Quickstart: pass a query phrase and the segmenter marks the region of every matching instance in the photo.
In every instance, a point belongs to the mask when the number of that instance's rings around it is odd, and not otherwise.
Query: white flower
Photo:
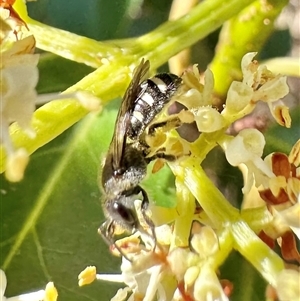
[[[269,71],[265,65],[259,65],[257,61],[253,60],[256,54],[255,52],[245,54],[241,63],[241,67],[243,75],[243,81],[241,82],[233,81],[228,91],[225,108],[221,114],[231,123],[240,118],[252,112],[255,107],[257,102],[260,101],[267,103],[272,114],[276,121],[281,125],[289,128],[291,124],[291,119],[289,113],[288,108],[279,100],[288,94],[289,90],[285,76],[276,75]]]
[[[31,117],[35,109],[35,103],[37,95],[35,88],[38,81],[38,71],[37,66],[39,55],[32,53],[35,46],[35,40],[33,36],[28,36],[27,38],[20,40],[14,42],[11,47],[1,52],[1,70],[0,85],[1,89],[0,110],[1,117],[0,126],[0,144],[3,144],[7,154],[6,176],[9,180],[14,182],[22,179],[25,168],[28,162],[28,155],[25,149],[15,150],[10,138],[9,131],[9,124],[16,121],[30,137],[34,137],[35,133],[30,126]]]
[[[221,129],[226,125],[226,122],[223,116],[215,109],[209,106],[208,106],[190,110],[194,113],[194,114],[197,127],[200,132],[206,132],[210,133]]]
[[[117,242],[119,247],[126,252],[126,256],[133,260],[129,261],[123,256],[121,268],[122,274],[109,275],[97,274],[96,277],[98,280],[114,282],[118,283],[122,282],[126,284],[125,288],[118,291],[111,301],[121,301],[126,300],[130,301],[139,300],[147,301],[160,300],[173,300],[169,298],[173,296],[177,284],[174,277],[170,277],[172,274],[166,259],[168,252],[169,246],[164,246],[158,245],[155,250],[145,248],[145,245],[148,245],[149,241],[149,236],[141,234],[140,236],[145,244],[144,246],[138,241],[136,235],[133,235],[125,238]],[[165,242],[170,240],[170,237],[163,237],[163,241],[160,241],[158,236],[158,244],[160,243],[164,244]],[[170,235],[172,231],[163,231],[166,235]],[[131,251],[127,249],[128,243],[132,245]],[[93,270],[89,268],[92,275],[95,274]],[[131,294],[129,299],[126,299],[128,294]],[[135,243],[136,247],[132,247]],[[86,278],[90,278],[89,274]],[[168,299],[165,298],[169,295]]]
[[[262,156],[265,143],[264,137],[262,133],[255,129],[244,129],[235,137],[225,142],[223,142],[223,146],[225,150],[226,159],[232,166],[237,166],[244,163],[247,167],[247,173],[245,185],[243,191],[246,195],[250,190],[253,185],[254,181],[257,185],[261,184],[265,187],[269,186],[268,185],[269,178],[275,177],[268,165],[261,157]]]
[[[198,277],[197,278],[194,285],[194,296],[195,300],[199,300],[200,301],[204,300],[209,301],[229,301],[228,297],[225,294],[216,274],[212,267],[211,267],[207,264],[202,267]]]
[[[204,74],[205,82],[204,86],[201,82],[201,78],[197,65],[193,65],[193,67],[191,70],[187,70],[182,76],[183,83],[178,92],[175,96],[176,100],[184,105],[189,109],[198,108],[200,107],[211,106],[213,102],[213,98],[214,78],[212,73],[210,69],[207,69]]]
[[[133,301],[137,300],[150,301],[157,300],[161,301],[170,300],[174,301],[185,300],[185,296],[194,296],[194,301],[210,300],[209,298],[214,297],[221,301],[227,301],[221,285],[212,267],[207,265],[218,250],[218,240],[216,235],[212,229],[208,227],[201,228],[199,233],[195,234],[191,242],[191,247],[194,251],[187,248],[182,248],[176,247],[170,251],[170,244],[174,239],[172,229],[165,225],[156,229],[157,234],[157,245],[155,250],[147,250],[145,247],[149,238],[145,235],[141,235],[144,244],[138,244],[133,250],[131,254],[125,253],[132,261],[130,261],[123,257],[121,268],[122,274],[112,275],[96,275],[96,279],[104,281],[123,282],[127,285],[125,288],[118,291],[111,301]],[[136,235],[124,239],[124,248],[127,247],[131,237],[133,243],[137,243],[136,239]],[[91,271],[92,277],[89,274],[86,279],[94,278],[94,269],[87,268]],[[122,250],[122,245],[119,241],[118,245]],[[203,294],[209,299],[202,299]],[[129,299],[126,299],[129,293],[130,295]],[[206,282],[202,280],[206,278]]]
[[[87,92],[81,91],[70,93],[61,94],[55,93],[37,96],[36,87],[38,80],[38,70],[37,66],[39,58],[39,54],[33,54],[35,46],[35,40],[33,36],[29,36],[23,39],[15,41],[12,43],[4,42],[1,44],[0,77],[0,112],[1,116],[0,121],[0,144],[2,144],[7,154],[6,165],[6,178],[13,183],[19,181],[23,178],[24,172],[29,160],[29,155],[25,149],[21,148],[16,150],[11,140],[9,132],[9,126],[12,122],[16,122],[25,132],[31,138],[35,138],[35,132],[30,125],[33,114],[35,110],[36,104],[43,104],[54,99],[68,99],[73,98],[77,99],[84,108],[89,111],[98,111],[102,105],[99,99]]]
[[[39,54],[33,54],[32,52],[35,46],[35,40],[33,36],[28,36],[27,38],[14,42],[11,48],[1,53],[1,117],[8,123],[16,121],[29,135],[34,135],[30,125],[31,116],[35,109],[35,102],[37,95],[35,88],[38,81],[38,70],[37,65],[39,58]]]

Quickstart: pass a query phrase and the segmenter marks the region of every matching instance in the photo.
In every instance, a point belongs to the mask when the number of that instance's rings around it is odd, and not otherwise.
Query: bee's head
[[[129,232],[136,232],[134,231],[141,227],[139,222],[134,205],[130,205],[130,204],[124,195],[119,198],[114,200],[110,200],[105,202],[105,213],[107,220],[99,227],[98,232],[103,238],[107,243],[108,245],[113,246],[120,252],[120,254],[130,261],[133,260],[128,257],[126,252],[124,253],[123,249],[116,244],[116,239],[113,237],[118,234],[116,230],[118,226]],[[134,204],[133,199],[130,203]]]
[[[156,243],[156,237],[154,229],[154,225],[151,219],[147,216],[146,211],[148,204],[148,198],[146,193],[141,187],[137,186],[135,190],[131,191],[128,195],[122,194],[115,198],[107,199],[104,203],[104,212],[106,216],[107,220],[101,225],[98,231],[109,245],[114,245],[119,251],[123,255],[129,260],[122,250],[115,243],[114,237],[116,233],[117,226],[121,227],[122,229],[132,233],[138,230],[140,232],[150,236],[153,240],[155,249]],[[138,213],[139,209],[136,208],[135,203],[135,194],[138,194],[138,192],[141,192],[144,198],[141,204],[141,212],[142,218],[147,225],[151,228],[152,232],[152,236],[145,230],[139,219],[141,217]]]
[[[105,203],[106,214],[108,215],[108,218],[112,220],[116,224],[117,224],[126,230],[130,232],[140,228],[140,223],[138,218],[132,197],[127,197],[123,195],[120,196],[112,200],[107,200]]]

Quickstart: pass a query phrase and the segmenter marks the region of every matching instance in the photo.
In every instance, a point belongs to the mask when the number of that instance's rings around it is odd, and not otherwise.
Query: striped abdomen
[[[145,128],[149,125],[154,118],[163,108],[170,100],[180,85],[182,80],[177,76],[173,74],[163,73],[164,74],[159,74],[152,78],[146,80],[140,84],[141,92],[136,98],[135,103],[130,119],[130,126],[128,129],[128,136],[132,139],[138,139],[140,135],[144,132]]]

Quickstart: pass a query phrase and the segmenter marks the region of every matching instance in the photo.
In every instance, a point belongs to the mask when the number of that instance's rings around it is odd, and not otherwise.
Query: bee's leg
[[[110,246],[113,245],[119,252],[119,253],[129,261],[131,262],[132,260],[127,257],[127,256],[122,250],[116,243],[116,242],[113,238],[113,236],[115,228],[115,224],[113,220],[108,220],[101,224],[101,225],[98,229],[98,233],[102,236],[103,240]]]
[[[155,123],[149,126],[148,130],[148,134],[150,135],[154,135],[156,129],[161,129],[164,131],[169,131],[169,130],[177,128],[182,125],[182,122],[178,116],[171,116],[170,118],[161,122]]]
[[[142,187],[138,186],[136,186],[134,190],[134,193],[137,194],[141,192],[143,197],[142,203],[141,206],[141,211],[144,219],[147,224],[150,228],[152,233],[152,238],[154,242],[154,250],[156,247],[157,242],[155,230],[155,226],[153,222],[149,217],[147,214],[147,209],[149,205],[149,201],[148,196],[146,192]],[[138,230],[142,230],[144,229],[140,229]]]
[[[171,162],[176,160],[177,159],[179,158],[174,155],[169,154],[165,154],[164,152],[164,149],[160,149],[156,154],[150,157],[148,157],[146,158],[146,162],[149,163],[154,160],[159,159],[163,159],[168,161],[172,161]]]

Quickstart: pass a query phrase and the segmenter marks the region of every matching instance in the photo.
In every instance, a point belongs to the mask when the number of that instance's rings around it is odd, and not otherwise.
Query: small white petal
[[[160,277],[159,277],[161,270],[161,266],[159,265],[151,268],[151,272],[149,281],[145,296],[143,300],[144,301],[151,301],[153,300],[156,293],[157,292],[160,281]]]
[[[3,297],[4,295],[5,290],[7,285],[7,281],[6,276],[3,270],[1,268],[0,270],[0,297]]]
[[[225,118],[230,120],[238,118],[234,115],[236,115],[240,113],[241,117],[245,116],[245,115],[250,113],[254,108],[254,104],[251,105],[250,102],[253,96],[253,89],[244,83],[233,81],[228,91],[227,96],[225,109],[222,111],[222,115],[227,117]]]
[[[203,97],[204,103],[201,105],[212,105],[212,96],[214,85],[214,77],[212,71],[209,69],[207,69],[204,74],[205,80],[204,88],[203,89]]]
[[[283,300],[281,301],[287,300],[294,301],[299,300],[300,292],[300,276],[299,271],[294,270],[290,270],[284,269],[279,274],[277,278],[277,282],[276,287],[279,298],[279,300]]]
[[[204,259],[214,254],[219,248],[219,244],[218,239],[216,234],[212,228],[208,226],[202,226],[199,232],[193,235],[190,243],[192,247],[199,255],[199,257]]]
[[[29,161],[29,156],[27,152],[24,148],[21,148],[9,155],[7,158],[5,175],[8,180],[12,182],[17,182],[23,179],[25,169]]]
[[[107,281],[111,282],[120,283],[124,283],[124,277],[120,274],[97,274],[96,277],[97,280]]]
[[[130,288],[126,287],[124,288],[122,288],[117,291],[116,295],[113,298],[112,297],[110,301],[122,301],[126,299],[129,292],[131,291]]]
[[[211,301],[229,301],[228,297],[225,294],[217,276],[211,267],[204,265],[201,269],[199,276],[196,280],[195,282],[194,289],[194,297],[196,301],[208,300]]]
[[[246,129],[241,131],[238,135],[229,142],[225,153],[228,161],[231,165],[236,166],[242,163],[245,163],[249,161],[253,161],[255,157],[261,157],[263,152],[264,144],[265,146],[265,141],[264,137],[262,133],[255,129]]]
[[[213,132],[219,130],[225,126],[225,120],[223,116],[215,109],[211,107],[202,107],[200,108],[192,111],[194,114],[197,127],[200,132]]]
[[[275,217],[283,221],[285,225],[286,224],[287,224],[297,236],[300,240],[300,203],[298,203],[284,210],[278,211],[274,208]]]
[[[200,267],[196,266],[191,266],[193,267],[188,268],[184,276],[184,282],[186,287],[184,288],[188,288],[192,286],[199,275],[200,271]]]
[[[12,67],[2,70],[3,81],[4,81],[6,86],[5,93],[1,93],[1,102],[3,105],[1,110],[3,115],[11,122],[16,121],[22,127],[29,127],[30,121],[33,113],[35,109],[35,101],[37,94],[35,90],[36,85],[38,80],[38,72],[36,66],[26,65]]]
[[[243,75],[243,82],[247,84],[250,88],[253,85],[254,81],[254,71],[256,71],[251,68],[252,66],[252,61],[255,56],[256,56],[257,52],[252,52],[245,54],[243,58],[242,57],[241,67]]]
[[[288,94],[289,90],[289,88],[286,82],[287,78],[283,76],[278,75],[261,86],[258,90],[254,92],[254,101],[258,101],[259,100],[266,102],[271,102],[276,101],[281,98],[282,98]]]
[[[185,273],[189,266],[188,259],[191,255],[198,257],[196,254],[190,252],[189,250],[180,248],[176,248],[170,252],[167,259],[173,274],[174,274],[179,281],[183,279]]]
[[[272,115],[278,124],[287,128],[290,128],[291,126],[291,118],[289,112],[289,108],[283,104],[284,103],[280,100],[281,101],[272,102],[268,102],[268,105],[270,109],[270,111]]]

